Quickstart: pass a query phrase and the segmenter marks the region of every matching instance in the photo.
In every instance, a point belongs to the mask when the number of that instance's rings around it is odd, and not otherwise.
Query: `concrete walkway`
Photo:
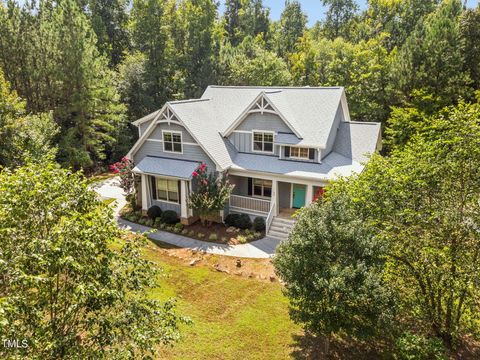
[[[118,186],[119,182],[119,178],[113,178],[91,186],[103,199],[110,198],[116,199],[114,207],[114,212],[120,227],[134,232],[147,233],[147,237],[151,239],[160,241],[183,248],[187,248],[204,251],[211,254],[248,258],[268,258],[274,256],[276,247],[280,244],[281,240],[268,237],[245,244],[236,245],[218,244],[194,239],[180,235],[159,230],[127,221],[119,217],[119,212],[127,203],[122,189]]]

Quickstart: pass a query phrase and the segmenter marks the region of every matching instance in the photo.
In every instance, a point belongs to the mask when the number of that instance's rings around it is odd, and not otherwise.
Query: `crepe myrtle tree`
[[[91,358],[105,359],[152,358],[159,345],[172,343],[179,337],[178,326],[185,319],[176,314],[174,300],[162,302],[147,297],[149,289],[156,286],[159,269],[141,257],[143,239],[121,240],[122,234],[115,224],[112,211],[106,204],[102,203],[88,185],[82,174],[63,169],[51,161],[39,163],[31,163],[13,170],[0,171],[0,326],[2,339],[25,339],[29,346],[15,349],[0,347],[0,358],[84,359]]]
[[[125,191],[127,201],[129,202],[132,209],[135,209],[137,202],[137,196],[136,185],[138,180],[133,171],[134,165],[132,161],[126,157],[123,157],[120,161],[110,165],[110,170],[114,173],[119,175],[120,179],[120,187]]]
[[[191,208],[197,212],[200,218],[202,225],[210,226],[213,219],[217,216],[219,211],[223,210],[225,205],[229,198],[234,187],[234,185],[230,184],[226,176],[217,176],[217,174],[213,172],[209,173],[206,164],[202,163],[192,174],[196,191],[189,196],[189,204]]]

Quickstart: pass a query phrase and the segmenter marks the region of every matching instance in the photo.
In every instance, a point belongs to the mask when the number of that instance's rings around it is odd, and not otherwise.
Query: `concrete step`
[[[269,230],[268,234],[266,234],[270,237],[271,237],[279,239],[284,240],[288,238],[288,235],[284,233],[276,232],[278,231]]]
[[[271,227],[270,225],[270,230],[272,230],[278,232],[287,234],[291,231],[292,227],[285,226],[281,225],[279,225],[272,223]]]
[[[278,217],[274,217],[272,222],[281,224],[292,225],[293,225],[297,222],[293,219],[288,219],[280,218],[277,216]]]

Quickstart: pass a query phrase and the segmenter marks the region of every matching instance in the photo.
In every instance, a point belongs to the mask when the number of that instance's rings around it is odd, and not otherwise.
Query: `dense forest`
[[[371,0],[362,12],[354,0],[321,0],[327,9],[325,20],[307,28],[307,17],[298,1],[287,0],[279,21],[272,21],[262,0],[226,0],[224,14],[219,13],[217,1],[211,0],[41,0],[22,4],[10,0],[0,2],[0,137],[0,165],[22,164],[26,157],[34,157],[45,152],[55,152],[58,161],[67,166],[92,172],[124,155],[134,140],[135,133],[129,123],[159,108],[168,100],[198,97],[209,84],[242,85],[345,86],[353,120],[380,121],[385,125],[387,148],[406,142],[421,119],[461,100],[472,101],[480,84],[480,8],[466,9],[460,0],[419,0],[393,1]]]

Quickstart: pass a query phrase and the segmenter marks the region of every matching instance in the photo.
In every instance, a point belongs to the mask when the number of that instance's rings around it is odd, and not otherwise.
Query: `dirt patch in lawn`
[[[278,282],[279,280],[275,274],[273,265],[270,259],[260,259],[240,258],[210,254],[203,251],[198,251],[190,249],[179,248],[157,241],[152,241],[148,247],[150,250],[180,261],[183,265],[192,267],[201,266],[205,266],[214,269],[214,270],[228,275],[255,279],[268,282]]]

